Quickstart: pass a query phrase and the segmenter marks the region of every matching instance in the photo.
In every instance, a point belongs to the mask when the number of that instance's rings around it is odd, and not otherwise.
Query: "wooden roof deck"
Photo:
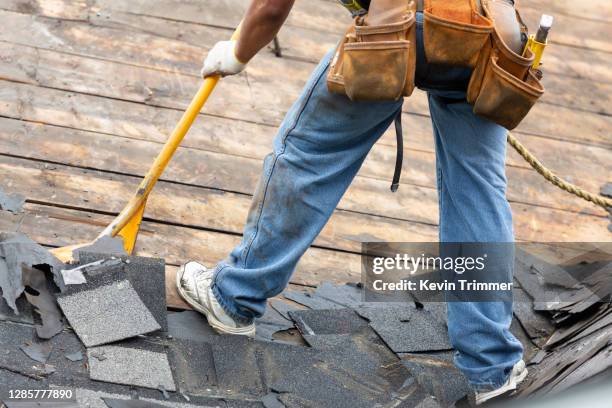
[[[59,246],[91,240],[125,204],[201,82],[198,73],[204,53],[217,41],[228,38],[248,2],[240,0],[158,0],[136,1],[102,0],[0,0],[0,174],[3,189],[28,196],[24,215],[1,214],[0,229],[20,230],[47,246]],[[136,251],[139,255],[165,257],[170,274],[181,261],[196,258],[213,265],[238,242],[264,154],[268,154],[277,125],[299,92],[315,63],[335,43],[350,20],[346,12],[331,0],[299,0],[279,38],[284,57],[276,58],[270,49],[259,54],[244,74],[221,82],[151,196]],[[594,192],[612,178],[612,4],[606,0],[582,2],[578,19],[573,0],[526,0],[522,2],[523,13],[533,30],[542,11],[556,15],[556,22],[545,60],[545,95],[515,135],[555,172]],[[323,280],[343,281],[360,279],[360,241],[374,239],[393,241],[436,241],[438,219],[431,126],[424,94],[419,91],[405,103],[405,154],[403,184],[396,195],[389,192],[395,152],[394,137],[390,132],[377,144],[325,230],[302,261],[291,283],[312,286]],[[561,191],[546,182],[511,150],[507,170],[517,239],[540,241],[610,241],[606,212]]]

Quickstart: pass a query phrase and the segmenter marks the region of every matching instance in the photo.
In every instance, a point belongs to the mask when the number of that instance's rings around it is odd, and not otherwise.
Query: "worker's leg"
[[[513,235],[511,209],[505,195],[506,189],[505,162],[507,130],[473,114],[472,109],[464,99],[447,99],[444,92],[430,92],[429,97],[437,155],[437,179],[439,194],[440,220],[440,242],[513,242]],[[455,362],[477,390],[486,390],[500,387],[509,375],[514,364],[521,359],[523,350],[521,344],[509,331],[512,318],[512,302],[448,302],[449,335],[452,344],[458,352]],[[513,254],[512,248],[509,244],[505,251],[497,254],[497,260],[489,259],[507,275],[512,275]]]
[[[322,229],[374,143],[388,127],[401,106],[401,102],[355,103],[343,96],[328,93],[326,82],[326,73],[331,55],[327,55],[315,70],[300,97],[287,114],[274,141],[274,151],[265,160],[261,178],[254,195],[241,243],[232,251],[228,258],[216,266],[213,293],[227,313],[238,321],[247,322],[263,314],[267,298],[275,296],[285,288],[298,261]]]

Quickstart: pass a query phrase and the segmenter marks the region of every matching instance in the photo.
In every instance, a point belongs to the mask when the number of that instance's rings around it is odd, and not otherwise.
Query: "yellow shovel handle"
[[[107,227],[100,235],[100,237],[108,235],[116,236],[140,210],[144,206],[149,194],[158,180],[199,113],[217,84],[221,76],[215,76],[207,77],[202,84],[162,149],[156,158],[153,164],[140,184],[136,193],[130,200],[121,212]],[[231,39],[236,41],[240,32],[240,24],[234,32]]]

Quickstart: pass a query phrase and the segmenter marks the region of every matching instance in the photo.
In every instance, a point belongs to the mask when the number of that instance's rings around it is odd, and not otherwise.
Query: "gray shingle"
[[[89,373],[92,380],[157,389],[162,386],[169,391],[176,391],[173,375],[166,354],[140,349],[116,346],[103,346],[88,349]],[[92,357],[93,352],[104,355],[104,360]]]
[[[91,347],[116,341],[159,330],[161,327],[144,304],[128,280],[123,280],[89,290],[58,297],[58,302],[66,317],[79,337],[87,347]]]
[[[441,315],[424,309],[419,309],[407,304],[398,304],[397,306],[381,308],[360,308],[357,312],[362,316],[370,321],[370,325],[381,337],[390,349],[397,353],[436,351],[448,350],[452,349],[448,337],[446,325],[440,321]]]

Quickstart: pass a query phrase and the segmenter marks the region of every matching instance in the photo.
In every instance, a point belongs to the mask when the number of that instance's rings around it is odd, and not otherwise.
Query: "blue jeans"
[[[299,260],[323,228],[374,144],[389,126],[400,109],[403,101],[375,102],[352,102],[344,96],[328,93],[325,76],[333,52],[329,52],[315,69],[302,94],[286,115],[274,142],[274,150],[264,161],[263,173],[253,198],[241,243],[216,267],[213,292],[224,309],[238,321],[249,322],[263,314],[267,299],[280,293],[286,286]],[[440,219],[439,233],[441,242],[513,242],[511,210],[505,196],[506,185],[505,166],[506,129],[475,115],[465,99],[470,70],[429,65],[425,62],[422,40],[422,16],[417,14],[417,86],[427,91],[435,139]],[[512,315],[512,304],[500,302],[477,303],[453,302],[448,304],[449,336],[457,354],[455,362],[476,389],[496,388],[504,382],[513,366],[522,356],[522,346],[509,331]]]

